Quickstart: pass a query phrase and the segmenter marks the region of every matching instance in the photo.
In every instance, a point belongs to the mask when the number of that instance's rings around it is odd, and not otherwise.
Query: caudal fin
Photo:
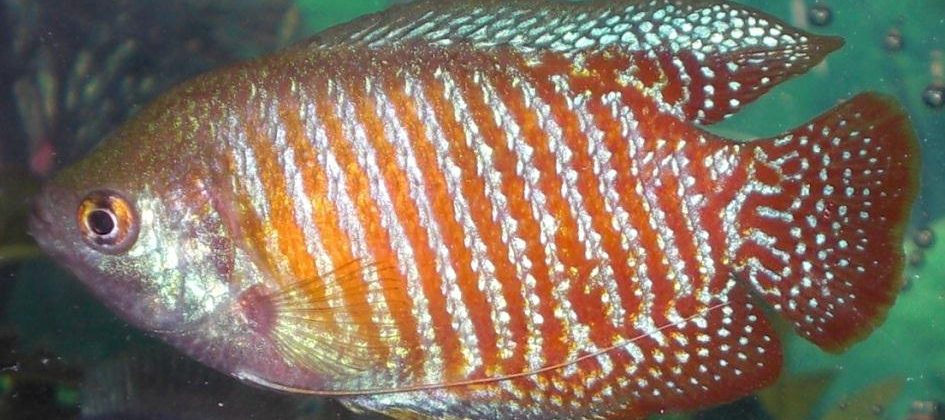
[[[792,323],[797,332],[827,351],[840,351],[866,336],[883,321],[901,286],[903,262],[902,235],[918,186],[919,149],[914,132],[905,114],[892,98],[867,92],[855,97],[790,133],[754,143],[750,179],[738,217],[740,245],[735,254],[736,275],[750,281],[756,292]]]

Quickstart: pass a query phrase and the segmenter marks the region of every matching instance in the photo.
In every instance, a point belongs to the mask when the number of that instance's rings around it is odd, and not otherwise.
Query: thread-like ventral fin
[[[788,134],[755,143],[756,147],[747,151],[754,155],[739,217],[741,244],[736,253],[737,273],[752,283],[756,291],[790,322],[800,334],[827,351],[839,351],[865,337],[883,321],[901,286],[903,263],[903,232],[918,185],[919,152],[917,140],[905,114],[892,98],[868,92],[854,98]]]

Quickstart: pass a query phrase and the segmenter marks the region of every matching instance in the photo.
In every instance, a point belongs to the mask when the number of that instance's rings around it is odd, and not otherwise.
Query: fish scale
[[[781,346],[768,317],[783,316],[804,337],[827,350],[838,351],[865,337],[883,318],[901,283],[901,230],[916,191],[917,145],[905,116],[891,100],[872,93],[858,95],[800,128],[772,138],[736,144],[695,126],[720,121],[791,76],[805,72],[842,43],[837,39],[804,33],[759,12],[722,1],[599,1],[572,3],[419,1],[342,25],[280,53],[210,73],[169,93],[112,137],[97,153],[48,186],[47,202],[61,191],[88,191],[115,156],[138,163],[143,174],[108,186],[152,213],[138,228],[149,246],[110,256],[94,268],[82,265],[36,221],[36,235],[45,248],[59,253],[91,287],[129,320],[156,333],[194,357],[247,382],[284,391],[336,397],[349,406],[403,418],[562,418],[641,417],[654,413],[694,409],[730,401],[775,381],[781,369]],[[194,229],[232,238],[206,246],[226,258],[186,255],[146,259],[162,246],[201,244]],[[141,292],[119,294],[127,267],[140,269]],[[177,198],[176,223],[150,223],[163,216],[161,200]],[[192,290],[191,302],[165,301],[171,290]],[[143,316],[139,311],[164,309],[168,314]],[[210,197],[194,204],[178,197]],[[178,222],[191,228],[169,232]]]
[[[621,223],[638,236],[635,247],[649,250],[646,265],[651,268],[654,278],[679,279],[675,282],[653,282],[650,290],[627,290],[626,286],[641,283],[637,272],[629,270],[629,281],[623,282],[624,293],[638,293],[634,301],[650,310],[640,311],[638,305],[622,308],[631,314],[634,328],[618,329],[619,321],[609,322],[614,313],[603,305],[587,305],[591,302],[600,302],[608,287],[619,288],[620,284],[615,277],[593,279],[567,276],[567,272],[589,272],[587,266],[595,262],[583,259],[585,251],[573,233],[559,232],[554,225],[542,224],[542,212],[535,212],[534,194],[525,193],[527,180],[521,153],[506,143],[522,135],[523,130],[513,133],[492,115],[495,106],[486,107],[490,100],[482,94],[498,88],[483,83],[502,79],[503,87],[551,79],[550,75],[560,76],[582,90],[592,89],[588,98],[607,96],[594,92],[604,89],[606,84],[588,77],[575,77],[569,68],[532,66],[521,63],[502,70],[487,70],[478,77],[464,67],[456,69],[442,65],[426,71],[420,70],[414,79],[429,101],[431,107],[441,111],[432,116],[444,130],[441,139],[417,138],[410,141],[446,144],[448,155],[428,156],[422,160],[444,160],[450,155],[457,170],[443,171],[438,174],[427,172],[422,176],[453,179],[457,189],[446,189],[443,196],[425,195],[429,202],[452,202],[452,208],[466,208],[465,215],[457,214],[450,220],[441,220],[438,227],[443,232],[460,232],[450,236],[463,242],[458,246],[470,246],[469,240],[478,237],[486,252],[478,264],[487,259],[496,265],[508,264],[507,255],[516,255],[515,244],[496,235],[469,236],[468,223],[472,222],[481,231],[499,233],[509,218],[531,234],[522,239],[538,262],[536,282],[552,283],[544,296],[526,294],[519,278],[510,267],[495,270],[506,274],[496,277],[504,300],[520,302],[535,300],[549,302],[542,319],[560,319],[559,333],[572,350],[545,357],[541,348],[531,355],[533,362],[541,367],[585,357],[585,369],[574,363],[561,371],[566,384],[577,379],[583,386],[596,382],[606,383],[606,375],[594,380],[593,372],[614,361],[614,352],[591,355],[624,342],[643,341],[650,347],[649,360],[666,360],[667,356],[659,347],[669,345],[672,338],[661,330],[705,310],[711,302],[690,303],[685,310],[680,305],[683,300],[695,300],[694,290],[701,287],[698,281],[724,282],[724,279],[700,279],[693,232],[680,231],[683,224],[701,226],[700,221],[687,217],[681,198],[677,198],[679,168],[673,171],[674,156],[682,156],[695,145],[701,145],[704,153],[715,154],[715,148],[727,148],[733,154],[736,148],[703,134],[687,148],[675,120],[653,111],[637,111],[653,117],[638,121],[628,107],[613,113],[604,98],[586,109],[574,108],[569,112],[580,113],[557,123],[572,125],[567,128],[577,135],[564,141],[570,149],[581,148],[581,144],[568,142],[595,138],[589,131],[598,130],[602,135],[594,146],[602,156],[609,156],[613,181],[592,189],[600,200],[601,194],[619,197],[610,209],[602,208],[595,218],[617,222],[617,209],[628,215]],[[477,345],[481,360],[465,358],[474,369],[465,375],[442,378],[447,382],[469,381],[524,371],[519,358],[524,357],[529,345],[524,338],[528,328],[539,328],[520,306],[507,314],[520,328],[513,336],[516,345],[505,344],[496,337],[511,324],[510,319],[503,325],[497,322],[497,316],[479,317],[472,322],[478,339],[465,345]],[[368,118],[342,110],[353,108],[352,101],[371,101],[364,91],[352,86],[355,82],[336,84],[329,88],[332,75],[325,75],[317,85],[301,83],[302,91],[311,90],[306,96],[315,98],[332,89],[347,92],[333,107],[323,107],[316,120],[337,119],[341,125],[331,130],[349,134],[333,137],[339,141],[333,148],[346,147],[363,155],[365,146],[353,133],[366,129]],[[488,296],[488,287],[475,272],[476,263],[469,259],[470,275],[456,279],[473,287],[461,287],[459,296],[439,296],[456,299],[457,312],[488,314],[494,307]],[[386,185],[391,195],[408,194],[380,174],[379,170],[367,168],[363,159],[345,158],[346,163],[337,164],[345,173],[344,178],[363,175],[365,185]],[[571,214],[559,189],[552,185],[543,188],[533,183],[543,195],[557,197],[549,209],[573,227],[577,222]],[[541,153],[532,152],[528,157],[534,159],[539,155],[546,160],[541,166],[550,170],[554,161],[548,148],[549,140],[534,125],[528,135]],[[376,82],[384,75],[366,71],[365,79],[372,88],[382,90],[390,97],[408,98],[405,91],[391,92],[401,86]],[[374,153],[377,166],[385,167],[390,176],[404,176],[393,155],[382,156]],[[468,65],[479,72],[495,67],[496,60],[467,53],[478,65]],[[558,249],[577,251],[571,265],[563,266],[558,255],[552,253]],[[379,214],[359,213],[358,223],[364,226],[381,223]],[[579,179],[598,179],[601,174],[592,167],[576,168]],[[377,251],[385,258],[373,257],[382,261],[395,254],[395,243],[388,238],[382,246],[387,250]],[[409,303],[409,290],[404,289],[401,296],[387,299],[388,306]],[[378,188],[361,189],[377,206],[379,201],[390,200],[379,195]],[[524,114],[536,119],[535,110],[520,109],[513,117],[519,125],[525,121]],[[327,243],[361,240],[349,233],[341,232],[341,238],[322,238]],[[492,188],[510,192],[502,198],[490,192],[487,186],[497,181]],[[709,242],[725,244],[724,238],[717,232],[707,238]],[[714,302],[726,297],[717,286],[710,295]],[[423,377],[399,378],[400,384],[425,381]],[[427,276],[421,281],[439,284],[441,276]],[[340,69],[337,77],[350,77],[354,69]],[[299,146],[314,149],[314,140],[303,139]],[[645,387],[659,378],[637,381],[637,386]],[[584,115],[593,116],[583,127],[577,123]],[[618,104],[635,100],[613,95]],[[390,138],[374,137],[376,143],[392,142]],[[553,240],[559,246],[551,248],[542,237]],[[409,328],[397,327],[396,331],[403,337]],[[420,115],[413,115],[409,117],[431,125]],[[543,330],[543,337],[554,337],[556,332]],[[420,266],[436,262],[420,260],[412,263]],[[409,70],[416,65],[408,60],[402,67]],[[422,105],[415,102],[403,107],[416,109]],[[410,311],[401,309],[391,311],[406,316]],[[486,167],[492,165],[505,168],[497,172]],[[516,356],[501,357],[501,351],[508,351]],[[446,132],[461,133],[451,140]],[[252,178],[235,171],[236,178]],[[430,58],[417,52],[416,60]],[[453,62],[447,57],[436,57],[446,63]],[[612,230],[606,234],[619,236],[621,232]],[[635,190],[636,194],[629,196],[621,192]],[[377,353],[378,359],[387,359],[384,353]],[[363,284],[350,284],[350,287],[364,288]],[[521,210],[498,210],[504,206]],[[310,200],[307,195],[293,200]],[[566,282],[569,288],[561,290],[561,284]],[[458,328],[452,328],[451,334],[459,334]],[[476,211],[475,221],[468,219]],[[650,214],[641,218],[632,214]],[[381,334],[368,330],[363,334]],[[415,155],[425,150],[411,150]],[[375,325],[379,331],[388,327]],[[626,131],[627,136],[614,135]],[[344,202],[352,199],[334,198]],[[660,138],[658,142],[645,139]],[[365,98],[354,99],[364,93]],[[688,277],[684,285],[681,277]],[[480,187],[470,188],[478,182]],[[526,390],[532,385],[522,385]],[[433,291],[441,288],[426,288]]]

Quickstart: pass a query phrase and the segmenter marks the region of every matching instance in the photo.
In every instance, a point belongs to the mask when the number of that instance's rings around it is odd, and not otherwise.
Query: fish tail
[[[900,289],[903,278],[903,233],[918,186],[919,146],[907,116],[893,98],[874,93],[864,93],[853,98],[789,133],[753,143],[744,151],[750,155],[746,183],[727,211],[735,209],[736,228],[730,233],[736,276],[749,282],[756,293],[792,324],[798,333],[827,351],[838,352],[869,335],[885,318]]]

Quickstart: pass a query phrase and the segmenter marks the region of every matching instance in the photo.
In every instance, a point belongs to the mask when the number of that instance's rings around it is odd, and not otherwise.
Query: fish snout
[[[66,217],[68,211],[63,210],[64,201],[63,197],[65,192],[53,186],[46,186],[32,200],[30,207],[29,215],[27,219],[28,231],[31,236],[41,245],[53,236],[57,230],[65,229]]]
[[[31,236],[37,239],[42,236],[44,232],[48,231],[52,224],[52,218],[50,211],[47,207],[48,199],[47,201],[45,191],[38,196],[32,199],[31,210],[28,219],[28,230]]]
[[[42,196],[32,199],[31,212],[29,218],[30,231],[33,231],[33,228],[39,226],[44,227],[51,224],[51,218],[49,212],[45,206]]]

